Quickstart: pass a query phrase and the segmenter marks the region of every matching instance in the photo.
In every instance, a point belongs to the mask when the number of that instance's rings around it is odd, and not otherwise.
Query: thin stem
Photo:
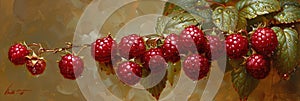
[[[91,44],[84,44],[82,45],[72,45],[72,47],[91,47]]]
[[[28,47],[39,47],[41,45],[37,43],[30,43],[32,44],[27,44]]]
[[[54,54],[59,52],[63,52],[75,47],[81,47],[81,49],[76,53],[79,54],[84,48],[92,46],[89,44],[78,45],[74,46],[71,42],[66,42],[66,46],[64,47],[56,48],[52,49],[48,49],[44,48],[43,47],[40,43],[35,43],[27,44],[28,47],[32,49],[30,50],[35,51],[31,48],[33,47],[39,47],[37,54],[39,56],[43,54],[44,53],[50,52]]]

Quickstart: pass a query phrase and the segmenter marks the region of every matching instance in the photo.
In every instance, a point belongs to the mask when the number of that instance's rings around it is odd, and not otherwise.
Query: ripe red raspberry
[[[32,58],[33,59],[28,59],[26,62],[26,66],[28,71],[33,75],[39,75],[43,73],[46,68],[46,63],[44,59]]]
[[[246,63],[246,67],[247,73],[248,73],[254,78],[259,79],[263,79],[269,74],[270,70],[270,61],[266,60],[263,55],[258,54],[255,54],[251,55],[248,59],[247,57]]]
[[[16,65],[22,65],[26,63],[26,56],[29,55],[30,52],[29,51],[27,48],[27,47],[20,43],[13,45],[9,48],[8,55],[8,57],[11,62]]]
[[[117,74],[120,80],[124,83],[128,85],[134,85],[139,82],[142,76],[142,67],[136,63],[131,61],[127,61],[129,62],[124,62],[120,64],[119,65],[117,69]]]
[[[268,54],[272,54],[275,50],[278,45],[278,40],[276,34],[272,29],[268,28],[259,28],[252,34],[251,39],[251,44],[254,50],[258,53],[262,55],[267,56]]]
[[[188,51],[194,52],[198,51],[201,55],[201,53],[204,53],[205,49],[205,47],[207,40],[204,36],[204,34],[197,26],[193,25],[187,27],[181,32],[180,37],[182,43],[183,49],[183,50]],[[194,50],[195,47],[198,50]],[[193,46],[195,45],[196,47]]]
[[[171,33],[173,34],[170,34],[165,38],[164,43],[169,43],[175,45],[177,47],[179,47],[180,43],[180,38],[177,34]]]
[[[178,46],[179,42],[179,36],[175,34],[172,34],[168,35],[165,39],[163,46],[162,44],[163,56],[166,60],[166,61],[175,63],[176,62],[180,60],[179,51],[178,52],[179,46],[178,48],[179,44]]]
[[[247,38],[242,36],[243,35],[237,34],[232,34],[226,37],[226,48],[227,54],[229,58],[234,59],[242,58],[242,56],[245,56],[247,54],[248,50],[248,42]]]
[[[59,66],[60,72],[64,77],[65,78],[69,79],[74,80],[82,74],[84,67],[84,65],[83,61],[80,57],[72,55],[73,54],[67,54],[63,56],[62,56],[60,61],[59,62]]]
[[[121,56],[127,59],[138,58],[139,58],[143,55],[146,50],[146,47],[142,37],[139,36],[135,34],[131,34],[133,35],[126,36],[122,38],[119,44],[119,50],[120,56]]]
[[[220,41],[222,40],[217,36],[207,35],[206,37],[208,40],[207,44],[208,48],[207,49],[209,50],[204,51],[207,53],[205,54],[210,56],[207,56],[210,60],[211,58],[208,57],[212,57],[212,59],[216,59],[217,59],[227,53],[224,52],[226,51],[225,48],[225,43],[224,41]],[[214,54],[211,54],[212,53]],[[212,55],[214,56],[211,56]]]
[[[153,48],[151,49],[146,52],[145,52],[142,62],[143,60],[143,67],[147,68],[145,69],[150,69],[152,73],[159,73],[161,71],[165,70],[167,66],[167,64],[164,58],[163,57],[163,51],[159,48]]]
[[[111,61],[111,59],[112,49],[115,45],[116,47],[115,42],[109,34],[108,36],[100,39],[98,39],[94,42],[92,43],[91,52],[91,53],[95,60],[101,63],[106,63]]]
[[[207,76],[208,73],[210,69],[210,64],[209,60],[205,57],[201,55],[197,54],[193,54],[193,55],[188,56],[185,60],[183,64],[183,69],[186,75],[191,79],[195,81],[195,80],[199,80],[206,76]]]

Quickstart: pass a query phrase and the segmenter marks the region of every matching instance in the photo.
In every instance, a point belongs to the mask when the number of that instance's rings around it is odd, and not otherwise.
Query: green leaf
[[[240,13],[239,14],[244,17],[250,19],[257,17],[257,15],[261,15],[268,14],[272,12],[279,11],[281,9],[280,4],[277,0],[240,0],[237,4],[236,2],[236,7]]]
[[[145,89],[150,93],[151,93],[153,97],[154,97],[158,100],[162,91],[163,91],[166,86],[167,77],[167,73],[166,73],[161,81],[157,82],[159,83],[154,86],[150,88]],[[156,81],[158,77],[156,76],[162,76],[159,74],[163,74],[161,73],[157,74],[152,75],[152,77],[150,77],[150,78],[146,80],[147,81],[143,83],[144,86],[147,85],[151,84],[152,85],[151,83],[154,83],[153,80]]]
[[[298,63],[298,67],[300,67],[300,56],[299,57],[298,55],[300,55],[300,37],[299,33],[298,32],[298,36],[299,40],[298,38],[297,51],[298,51],[297,54],[298,57],[297,58]],[[298,29],[297,32],[299,31]],[[299,27],[298,26],[298,28],[299,28]]]
[[[163,15],[167,16],[171,14],[177,14],[186,12],[184,9],[178,6],[173,3],[169,2],[168,1],[165,5],[163,13]]]
[[[167,78],[169,82],[171,85],[172,87],[175,82],[173,82],[177,80],[175,80],[175,76],[179,77],[180,75],[181,66],[181,62],[173,63],[171,63],[170,61],[169,66],[167,70],[168,71]]]
[[[190,25],[195,25],[200,22],[198,21],[203,21],[203,18],[196,16],[194,16],[188,13],[184,13],[180,14],[173,14],[168,16],[170,17],[165,16],[159,17],[157,21],[156,30],[158,34],[168,34],[175,33],[179,34],[184,28]]]
[[[263,22],[267,22],[268,21],[267,17],[261,15],[259,16],[258,16],[255,18],[248,20],[248,25],[252,25],[255,26],[253,25],[257,26]]]
[[[209,3],[204,0],[169,0],[165,5],[164,11],[163,14],[166,15],[166,16],[159,17],[157,21],[156,31],[158,34],[162,34],[179,33],[186,27],[190,25],[195,25],[199,23],[200,23],[202,28],[210,28],[215,27],[213,23],[211,22],[212,10],[210,7]]]
[[[281,7],[284,7],[286,5],[291,5],[295,6],[300,7],[299,0],[279,0]]]
[[[239,15],[238,18],[237,27],[236,25],[236,30],[234,31],[239,31],[240,30],[248,28],[247,27],[247,19]]]
[[[238,13],[236,9],[232,6],[227,7],[225,8],[220,6],[216,8],[213,12],[213,14],[212,19],[214,24],[221,30],[227,32],[231,31],[235,31],[236,26],[238,22]]]
[[[284,5],[283,10],[284,11],[282,11],[275,16],[273,17],[281,23],[292,23],[296,21],[300,21],[300,7],[295,6],[291,5]]]
[[[206,19],[210,19],[212,15],[212,9],[210,7],[209,3],[204,0],[168,0],[168,1],[165,6],[164,15],[166,11],[167,12],[173,12],[173,13],[171,14],[176,14],[179,12],[182,12],[183,10],[201,17]],[[168,10],[165,9],[168,8]],[[180,9],[177,8],[182,8]],[[175,9],[172,9],[173,8]],[[175,12],[175,13],[174,12],[174,10]]]
[[[212,0],[219,3],[223,3],[223,4],[228,2],[232,0]]]
[[[247,72],[245,68],[245,66],[241,66],[237,69],[232,71],[231,75],[232,77],[232,82],[235,89],[238,92],[240,99],[247,99],[247,98],[257,86],[259,82],[259,80],[253,78],[251,75],[247,74]]]
[[[297,66],[299,58],[298,53],[300,51],[298,47],[299,47],[299,36],[296,30],[290,28],[286,28],[283,30],[279,27],[273,27],[272,29],[274,30],[277,36],[278,41],[279,45],[278,44],[277,50],[273,58],[274,58],[274,66],[278,71],[279,74],[287,74],[293,71],[296,66]]]

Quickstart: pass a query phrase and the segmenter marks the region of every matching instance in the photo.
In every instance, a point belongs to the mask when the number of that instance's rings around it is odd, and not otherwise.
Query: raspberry
[[[26,62],[26,66],[28,71],[33,75],[39,75],[43,73],[46,68],[46,63],[44,59],[32,58],[33,59],[28,59]]]
[[[63,56],[62,56],[60,61],[59,62],[59,66],[60,72],[64,77],[65,78],[73,80],[80,76],[82,74],[84,66],[83,60],[80,57],[72,55],[73,54],[67,54]]]
[[[193,54],[193,55],[188,56],[185,60],[183,64],[183,69],[186,75],[191,79],[195,81],[195,80],[199,80],[206,76],[207,76],[208,73],[210,69],[210,63],[208,59],[201,55],[197,54]]]
[[[124,62],[119,65],[117,69],[117,74],[121,81],[126,84],[130,85],[134,85],[139,82],[142,76],[142,67],[137,64],[137,63],[130,61],[126,62]]]
[[[133,35],[126,36],[122,38],[119,44],[119,50],[120,56],[121,56],[127,59],[138,58],[142,56],[146,50],[146,47],[142,37],[139,36],[135,34],[131,34]]]
[[[146,52],[145,52],[143,60],[142,60],[144,64],[143,65],[146,69],[150,69],[152,73],[159,73],[161,71],[165,70],[167,66],[167,65],[164,58],[163,57],[163,51],[159,48],[153,48],[151,49]]]
[[[183,50],[188,51],[194,52],[196,51],[192,49],[194,49],[194,45],[197,47],[195,47],[199,53],[204,53],[205,49],[205,47],[207,40],[204,36],[204,34],[197,26],[193,25],[192,25],[188,27],[187,27],[181,32],[180,37],[183,47]]]
[[[115,44],[115,42],[109,34],[108,36],[100,39],[98,39],[94,42],[92,43],[91,52],[91,53],[95,60],[101,63],[106,63],[111,61],[111,57],[112,51],[113,46],[117,46]]]
[[[226,48],[227,54],[229,58],[234,59],[242,58],[242,56],[245,56],[247,54],[248,50],[248,42],[247,38],[246,38],[239,34],[232,34],[226,37]]]
[[[176,62],[180,60],[180,58],[178,48],[179,44],[178,46],[179,42],[179,36],[175,34],[171,34],[167,36],[165,40],[163,46],[162,44],[163,56],[166,60],[166,61],[175,63]]]
[[[26,56],[29,55],[30,52],[29,51],[26,46],[23,45],[23,44],[17,43],[19,44],[12,45],[9,49],[8,53],[8,57],[11,62],[16,65],[22,65],[26,63]]]
[[[218,36],[216,36],[209,35],[205,37],[208,39],[207,45],[208,49],[207,47],[208,50],[206,50],[206,55],[210,55],[208,56],[207,56],[210,60],[211,58],[210,57],[212,57],[212,59],[215,59],[216,59],[224,55],[226,50],[225,49],[225,43],[223,41],[222,42]],[[211,54],[212,52],[213,54]],[[212,55],[214,56],[210,56]]]
[[[176,46],[177,47],[179,47],[180,43],[180,38],[177,34],[171,33],[173,34],[170,34],[165,38],[164,43],[169,43]]]
[[[251,39],[251,44],[254,50],[258,53],[262,55],[267,56],[269,54],[275,53],[274,52],[275,50],[278,45],[278,40],[276,34],[272,29],[268,28],[259,28],[252,34]]]
[[[255,54],[251,55],[248,59],[247,57],[246,63],[246,67],[247,73],[248,73],[254,78],[259,79],[263,79],[269,74],[270,70],[270,61],[266,60],[263,55]]]

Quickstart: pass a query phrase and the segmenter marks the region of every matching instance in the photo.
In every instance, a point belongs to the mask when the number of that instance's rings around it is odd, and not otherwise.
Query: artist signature
[[[17,89],[12,89],[13,83],[11,83],[6,89],[4,93],[4,95],[22,95],[26,92],[32,91],[33,90],[23,89],[19,89],[21,88]]]

